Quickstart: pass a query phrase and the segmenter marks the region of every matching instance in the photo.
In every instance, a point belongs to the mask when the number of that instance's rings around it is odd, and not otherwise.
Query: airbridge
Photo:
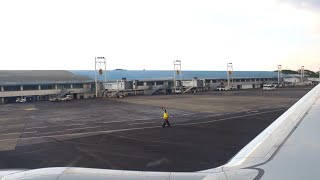
[[[178,93],[195,93],[205,91],[214,91],[220,86],[227,85],[227,79],[200,79],[196,77],[192,79],[188,79],[176,80],[177,87],[174,87],[174,81],[172,78],[162,79],[154,79],[132,80],[128,80],[125,78],[119,81],[115,81],[107,82],[104,86],[101,82],[101,86],[105,88],[105,89],[101,91],[106,91],[109,95],[108,97],[115,92],[121,92],[124,96],[129,95],[147,95],[164,94],[177,93],[175,89],[180,89]],[[237,90],[246,89],[254,89],[261,88],[265,83],[270,84],[276,82],[277,78],[234,78],[234,82],[232,84]],[[115,97],[114,95],[111,97]]]

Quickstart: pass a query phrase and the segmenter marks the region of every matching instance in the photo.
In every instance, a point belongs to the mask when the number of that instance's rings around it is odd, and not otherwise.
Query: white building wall
[[[0,97],[8,97],[25,96],[37,96],[37,95],[41,96],[46,95],[58,94],[62,91],[59,89],[53,89],[51,90],[38,90],[20,91],[4,91],[0,92]],[[87,93],[91,92],[91,89],[88,89],[80,88],[78,89],[66,89],[66,91],[70,91],[72,93]]]

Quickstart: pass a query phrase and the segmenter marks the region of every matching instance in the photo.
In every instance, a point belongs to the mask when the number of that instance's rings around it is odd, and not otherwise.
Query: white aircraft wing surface
[[[212,169],[196,172],[159,172],[137,171],[128,171],[69,167],[64,167],[48,168],[29,170],[7,170],[0,171],[0,177],[4,180],[29,179],[59,180],[92,179],[109,179],[120,180],[129,179],[136,180],[140,179],[173,180],[212,180],[273,179],[320,179],[320,174],[318,170],[320,160],[320,84],[307,94],[254,139],[238,153],[225,165]]]
[[[233,173],[233,170],[252,170],[252,172],[256,171],[258,174],[254,179],[319,179],[320,175],[318,170],[320,159],[320,87],[319,85],[314,88],[281,116],[246,146],[225,165],[221,167],[226,174],[226,176]]]

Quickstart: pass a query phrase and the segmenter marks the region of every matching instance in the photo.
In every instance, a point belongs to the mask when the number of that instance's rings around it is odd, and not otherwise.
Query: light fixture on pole
[[[233,87],[233,64],[231,63],[227,63],[227,84],[229,89],[230,87],[230,83]]]
[[[301,73],[300,71],[301,77],[301,83],[303,83],[304,73],[304,66],[301,66],[301,71],[300,69]]]
[[[279,86],[282,76],[282,65],[278,65],[278,84]]]
[[[176,75],[179,75],[181,83],[182,83],[182,79],[181,64],[181,60],[176,60],[173,62],[174,66],[174,85],[173,83],[174,87],[174,91],[176,90],[177,84]]]
[[[103,75],[103,67],[104,69],[104,82],[106,86],[106,58],[104,57],[95,57],[95,87],[96,99],[98,96],[98,83],[97,70],[99,75]]]

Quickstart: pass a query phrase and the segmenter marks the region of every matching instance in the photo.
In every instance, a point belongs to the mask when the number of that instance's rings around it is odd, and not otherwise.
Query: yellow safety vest
[[[163,117],[164,119],[168,119],[169,118],[169,114],[166,112],[164,112]]]

